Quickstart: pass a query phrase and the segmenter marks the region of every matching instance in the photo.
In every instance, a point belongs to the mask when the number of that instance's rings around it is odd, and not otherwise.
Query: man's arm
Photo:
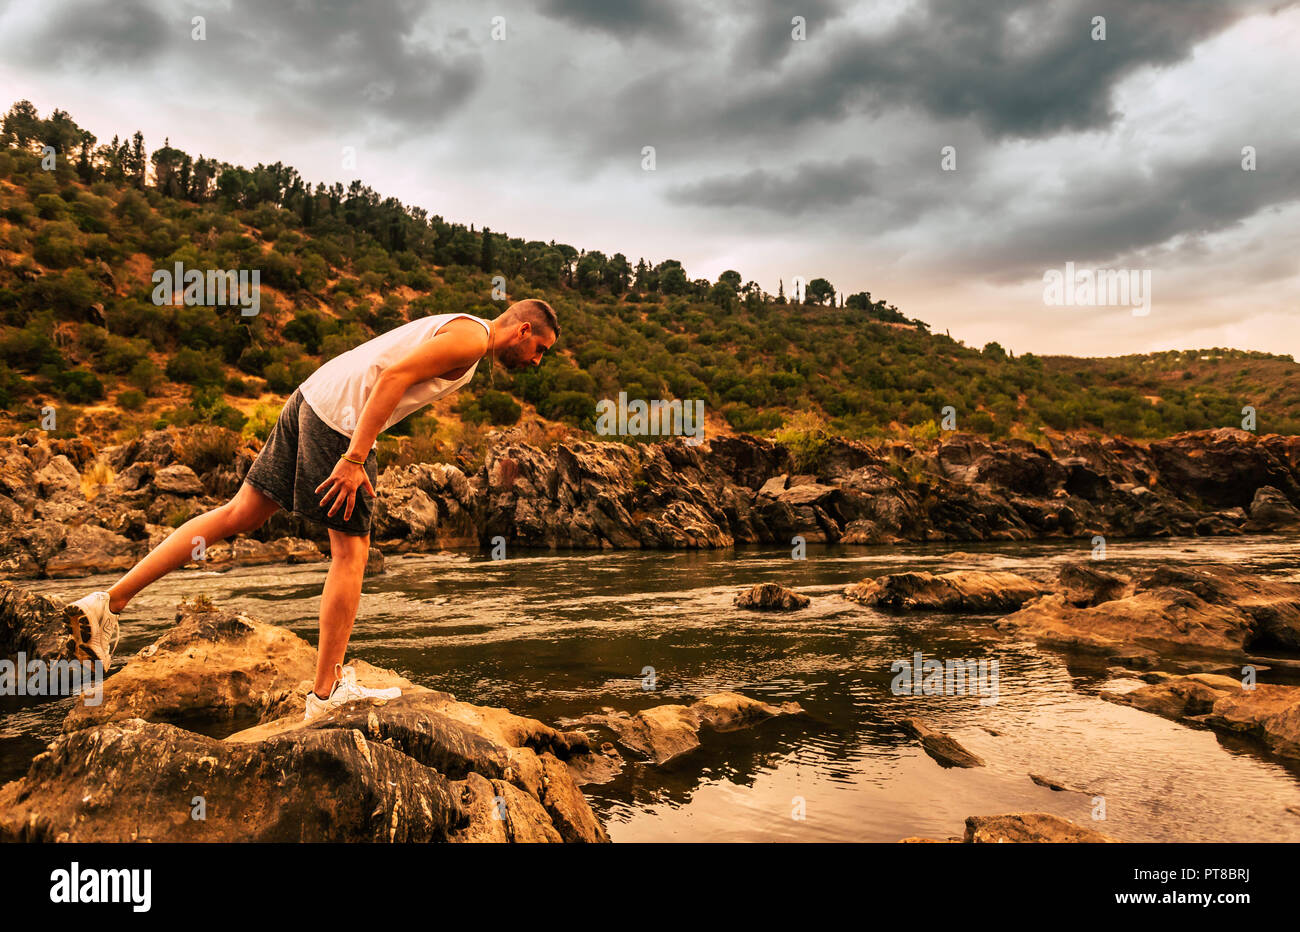
[[[357,489],[363,487],[375,494],[362,467],[372,445],[404,394],[411,385],[457,372],[458,375],[482,358],[488,346],[488,337],[481,325],[464,317],[447,322],[435,336],[419,345],[407,355],[381,373],[370,391],[352,435],[352,441],[344,459],[340,459],[330,476],[315,490],[318,494],[325,490],[321,503],[323,508],[332,497],[334,502],[327,514],[331,516],[344,504],[344,521],[349,519],[354,507]]]

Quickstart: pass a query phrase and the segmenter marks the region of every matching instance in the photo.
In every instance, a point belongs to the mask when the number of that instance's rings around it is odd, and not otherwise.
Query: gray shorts
[[[277,503],[280,507],[326,527],[359,536],[370,533],[374,499],[364,488],[358,489],[351,519],[344,522],[345,502],[331,518],[320,505],[321,495],[314,491],[330,474],[351,443],[350,438],[330,427],[317,416],[298,389],[286,403],[264,446],[244,478],[245,482]],[[372,449],[366,457],[364,469],[373,486],[377,481],[376,453]]]

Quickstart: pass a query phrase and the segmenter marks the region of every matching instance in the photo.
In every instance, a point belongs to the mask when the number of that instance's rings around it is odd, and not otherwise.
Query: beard
[[[529,365],[528,359],[524,354],[522,346],[509,346],[502,349],[497,355],[498,360],[508,369],[516,369],[523,368]]]

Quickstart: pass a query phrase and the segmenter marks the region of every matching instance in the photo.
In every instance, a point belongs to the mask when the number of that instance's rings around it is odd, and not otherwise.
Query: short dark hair
[[[558,339],[560,333],[560,329],[555,311],[547,302],[539,299],[524,299],[514,303],[507,309],[506,313],[511,319],[529,322],[535,329],[546,328]]]

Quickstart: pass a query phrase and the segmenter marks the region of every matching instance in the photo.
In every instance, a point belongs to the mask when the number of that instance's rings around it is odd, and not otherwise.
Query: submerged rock
[[[891,611],[995,612],[1013,610],[1048,591],[1045,585],[1012,572],[973,571],[952,571],[938,576],[927,572],[901,573],[882,576],[849,586],[843,591],[846,598],[869,606]]]
[[[1070,785],[1045,775],[1030,773],[1029,778],[1036,784],[1052,790],[1056,792],[1069,792],[1087,795],[1092,795],[1090,791]]]
[[[1048,813],[1034,813],[1030,812],[967,817],[964,837],[949,837],[946,843],[982,844],[989,843],[1118,843],[1119,840],[1092,829],[1079,825],[1068,819]],[[940,840],[914,836],[902,839],[900,843],[945,843]]]
[[[792,590],[774,583],[762,583],[736,594],[732,602],[736,607],[754,610],[769,610],[786,611],[806,608],[810,603],[809,597],[797,593]]]
[[[925,751],[942,765],[952,767],[969,768],[985,766],[984,761],[979,757],[966,749],[947,734],[931,728],[918,718],[906,718],[899,722],[900,727],[919,740]]]
[[[1117,843],[1119,840],[1093,829],[1079,825],[1068,819],[1048,813],[1012,813],[992,816],[972,816],[967,819],[964,842],[977,844],[984,843]]]

